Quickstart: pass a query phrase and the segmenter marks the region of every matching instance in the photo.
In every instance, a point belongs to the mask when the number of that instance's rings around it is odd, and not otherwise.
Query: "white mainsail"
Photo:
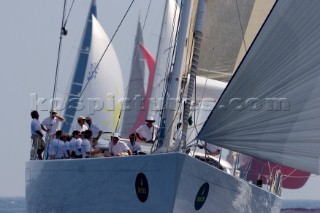
[[[78,116],[91,116],[94,122],[100,126],[104,131],[109,131],[114,132],[117,126],[122,105],[121,102],[124,96],[123,78],[119,62],[112,45],[109,46],[108,49],[102,59],[101,58],[106,48],[109,43],[109,39],[95,16],[92,16],[92,34],[91,47],[85,75],[84,84],[85,86],[81,98],[84,102],[83,109],[79,109],[82,106],[78,106],[78,110],[75,115],[74,123]],[[98,67],[96,67],[100,59],[101,59]]]
[[[319,70],[320,62],[320,54],[318,46],[320,42],[320,28],[317,21],[320,17],[320,2],[316,0],[307,1],[291,0],[282,0],[277,2],[246,56],[242,62],[204,126],[197,138],[228,149],[313,173],[320,174],[320,129],[319,125],[320,117],[320,99],[318,89],[320,85],[320,74]]]
[[[175,43],[175,39],[176,33],[178,26],[178,21],[179,17],[180,9],[175,0],[168,0],[166,3],[165,11],[162,25],[161,30],[161,34],[159,40],[159,45],[157,53],[156,62],[155,77],[154,75],[150,104],[148,114],[154,117],[156,121],[159,121],[159,113],[162,106],[162,98],[165,92],[165,89],[167,82],[168,75],[171,68],[172,62],[173,64],[172,57]]]

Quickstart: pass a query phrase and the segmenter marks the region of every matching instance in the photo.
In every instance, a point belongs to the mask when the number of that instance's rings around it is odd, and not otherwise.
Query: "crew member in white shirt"
[[[146,122],[146,124],[141,125],[136,131],[136,135],[139,140],[144,141],[148,143],[153,143],[155,139],[158,132],[159,128],[158,126],[153,124],[155,121],[153,117],[149,117],[145,120]]]
[[[82,158],[81,146],[82,140],[80,137],[80,131],[76,130],[72,132],[72,138],[69,144],[69,146],[71,153],[72,158]]]
[[[109,143],[109,152],[111,155],[112,156],[123,156],[132,155],[132,153],[130,149],[127,144],[121,141],[119,135],[116,133],[114,133],[111,137],[111,141]],[[109,157],[109,155],[104,155],[107,157]]]
[[[97,144],[99,139],[103,132],[97,124],[93,123],[91,117],[87,116],[86,118],[86,122],[88,126],[88,129],[92,131],[92,146],[98,145]]]
[[[100,150],[98,149],[93,149],[90,142],[92,138],[92,131],[90,130],[86,130],[84,133],[84,139],[82,141],[81,146],[82,158],[89,158],[93,157],[93,155],[100,152]]]
[[[57,154],[59,150],[58,151],[59,147],[57,146],[59,146],[59,142],[61,137],[63,133],[63,131],[62,130],[58,130],[57,132],[56,130],[56,138],[50,141],[48,147],[48,152],[47,150],[50,161],[51,160],[57,159]]]
[[[30,160],[35,160],[36,158],[36,156],[34,152],[37,152],[38,159],[41,160],[42,160],[42,153],[44,150],[44,142],[42,138],[43,137],[43,133],[41,131],[41,126],[39,120],[39,115],[37,111],[32,111],[31,114],[32,121],[31,124],[31,130],[32,148],[30,154]]]
[[[83,132],[87,130],[88,130],[88,128],[85,124],[85,117],[83,116],[79,116],[77,119],[77,123],[75,123],[72,129],[72,131],[77,130],[81,132]]]
[[[46,133],[47,142],[50,141],[55,138],[56,131],[59,130],[59,123],[64,121],[64,118],[58,115],[56,110],[51,110],[50,112],[50,116],[46,118],[42,121],[41,125],[42,131],[43,129]]]
[[[142,149],[140,145],[136,143],[136,137],[135,133],[131,133],[133,134],[130,134],[129,138],[130,142],[129,142],[128,146],[134,155],[135,154],[139,154],[139,153]]]

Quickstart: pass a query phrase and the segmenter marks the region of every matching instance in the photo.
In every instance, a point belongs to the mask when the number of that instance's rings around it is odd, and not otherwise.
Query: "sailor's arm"
[[[45,128],[45,127],[42,123],[41,125],[41,129],[46,132],[49,132],[49,129]]]
[[[63,122],[61,121],[64,121],[64,118],[57,114],[56,113],[56,117],[59,121]]]
[[[136,132],[136,137],[141,141],[146,141],[146,138],[143,137],[139,135],[140,134]]]

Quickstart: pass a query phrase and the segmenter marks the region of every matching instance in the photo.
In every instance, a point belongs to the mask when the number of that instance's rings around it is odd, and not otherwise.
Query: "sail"
[[[232,0],[209,0],[207,3],[206,17],[205,18],[206,22],[203,31],[203,35],[198,66],[197,75],[209,76],[213,79],[227,82],[232,76],[244,36],[251,14],[255,1],[256,0],[242,0],[238,1]]]
[[[148,66],[149,72],[148,82],[147,86],[147,90],[145,95],[145,99],[142,101],[142,105],[143,105],[140,111],[139,112],[138,118],[136,120],[130,132],[132,133],[136,131],[136,129],[140,126],[145,123],[145,121],[149,107],[149,101],[151,94],[152,84],[154,76],[155,65],[156,63],[155,59],[149,51],[141,44],[139,44],[139,47]]]
[[[96,4],[95,1],[92,1],[85,26],[78,55],[77,57],[78,59],[75,70],[73,75],[69,92],[66,101],[66,106],[64,114],[65,121],[62,124],[62,130],[65,132],[69,132],[72,124],[73,124],[77,107],[78,107],[79,96],[82,90],[89,57],[89,52],[91,47],[92,25],[92,15],[96,16],[97,14]]]
[[[127,89],[126,96],[126,101],[124,102],[122,124],[121,131],[121,135],[128,136],[131,132],[131,130],[134,125],[139,117],[141,110],[147,110],[143,108],[143,101],[145,98],[144,84],[145,70],[145,65],[143,55],[139,46],[141,44],[143,44],[143,38],[141,24],[139,20],[137,27],[137,30],[135,40],[135,44],[132,61],[130,76]]]
[[[298,189],[304,186],[311,174],[307,172],[299,170],[289,167],[270,162],[256,158],[252,157],[241,155],[239,157],[239,169],[242,175],[246,180],[255,182],[259,179],[261,179],[263,184],[269,184],[267,185],[273,184],[269,177],[275,177],[277,170],[281,170],[283,176],[282,183],[282,188],[291,189]]]
[[[151,94],[150,107],[148,111],[148,115],[154,117],[157,122],[159,121],[160,110],[163,103],[162,99],[164,95],[168,74],[171,68],[172,61],[172,57],[174,49],[176,33],[178,26],[178,21],[180,9],[175,0],[167,0],[163,20],[157,53],[156,60],[156,65],[154,77],[152,80],[152,90]]]
[[[92,14],[92,27],[91,46],[87,62],[83,80],[81,98],[77,93],[75,97],[78,100],[73,123],[75,123],[78,116],[90,116],[95,123],[104,131],[108,131],[115,132],[119,121],[122,104],[121,103],[124,94],[123,79],[119,63],[115,51],[111,44],[102,59],[101,58],[106,48],[109,43],[109,39],[97,19]]]
[[[320,54],[318,46],[320,42],[320,28],[317,21],[320,17],[320,2],[316,0],[307,1],[293,0],[278,0],[271,13],[236,72],[205,124],[198,136],[199,139],[235,151],[312,173],[319,174],[320,162],[319,158],[320,154],[320,99],[318,90],[320,86],[320,74],[318,70],[320,65]]]
[[[197,136],[199,131],[202,127],[204,123],[207,119],[211,112],[221,95],[227,84],[227,83],[223,82],[198,76],[196,78],[196,87],[195,92],[192,97],[194,101],[191,111],[190,115],[192,119],[192,125],[189,125],[187,133],[187,138],[186,140],[188,144]],[[187,95],[187,91],[185,89],[184,97],[188,96]],[[188,88],[189,80],[186,85]]]

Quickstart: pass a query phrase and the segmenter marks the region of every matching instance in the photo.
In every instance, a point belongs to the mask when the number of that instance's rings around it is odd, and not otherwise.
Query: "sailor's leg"
[[[36,146],[36,139],[34,138],[32,138],[31,144],[32,142],[31,146],[30,155],[30,160],[36,160],[36,149],[37,151]]]
[[[40,160],[44,159],[42,157],[43,150],[44,152],[44,146],[45,148],[44,142],[42,138],[37,138],[37,151],[38,159]]]

